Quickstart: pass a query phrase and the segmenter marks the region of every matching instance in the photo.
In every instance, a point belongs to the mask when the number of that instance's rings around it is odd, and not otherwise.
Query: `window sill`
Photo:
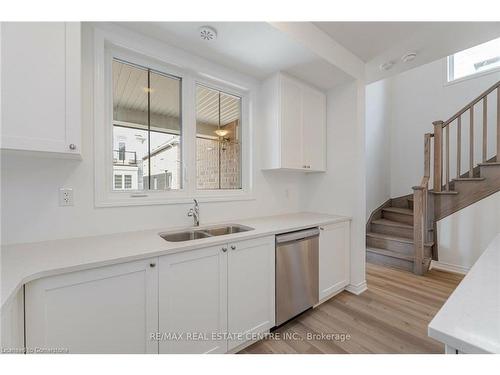
[[[216,194],[219,192],[214,192],[210,194],[204,193],[187,195],[186,193],[180,192],[181,195],[174,197],[166,197],[164,193],[144,193],[145,197],[140,193],[119,192],[111,193],[106,197],[102,199],[96,199],[95,206],[99,208],[112,207],[142,206],[157,205],[189,204],[193,202],[193,199],[197,199],[199,203],[221,202],[244,201],[255,200],[253,193],[239,191],[237,192],[224,192],[224,194]],[[133,197],[134,194],[141,195],[137,197]]]

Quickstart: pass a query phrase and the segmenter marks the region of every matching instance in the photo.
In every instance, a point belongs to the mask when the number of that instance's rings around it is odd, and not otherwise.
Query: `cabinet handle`
[[[222,251],[225,252],[228,250],[227,247],[222,247]]]
[[[307,167],[307,165],[303,165],[303,168],[306,169]]]
[[[152,268],[154,268],[156,265],[156,263],[150,263],[149,267],[150,266]]]
[[[236,249],[236,246],[235,245],[231,245],[231,249],[234,250]]]
[[[74,144],[70,144],[69,147],[70,150],[76,150],[76,145]]]

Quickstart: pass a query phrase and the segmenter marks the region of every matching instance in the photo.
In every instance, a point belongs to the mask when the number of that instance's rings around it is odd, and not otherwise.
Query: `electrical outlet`
[[[73,189],[69,188],[60,188],[59,191],[59,206],[72,206],[74,205],[73,198]]]

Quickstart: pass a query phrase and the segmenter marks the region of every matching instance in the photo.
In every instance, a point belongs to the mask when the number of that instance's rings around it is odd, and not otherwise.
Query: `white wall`
[[[391,196],[395,197],[411,193],[411,187],[419,184],[423,174],[423,141],[425,132],[433,132],[432,122],[438,120],[446,120],[489,87],[500,79],[500,72],[466,80],[449,85],[444,85],[445,77],[446,59],[441,59],[390,78],[392,88],[391,145]],[[462,152],[462,168],[464,173],[468,160],[468,137],[468,115],[462,121]],[[481,156],[480,105],[476,112],[475,160],[479,163]],[[454,142],[450,142],[450,170],[451,176],[455,176],[456,170],[456,151]],[[493,129],[496,123],[493,112],[494,106],[490,104],[490,134],[494,134]],[[494,137],[489,136],[489,155],[493,156],[494,146]],[[456,139],[455,125],[449,134],[452,141]]]
[[[83,130],[82,147],[83,161],[78,161],[19,155],[3,154],[1,162],[2,179],[1,184],[1,216],[2,244],[7,244],[94,235],[144,229],[192,225],[192,219],[185,216],[190,206],[185,204],[130,207],[94,208],[94,192],[93,115],[92,111],[93,81],[92,36],[89,27],[85,24],[83,32]],[[304,178],[303,174],[265,173],[260,170],[261,160],[261,153],[255,151],[253,163],[254,191],[255,200],[244,201],[201,204],[201,222],[232,220],[232,219],[300,211],[301,206],[300,197],[301,182]],[[237,76],[239,80],[258,88],[259,84],[255,79],[217,66],[207,61],[205,65],[207,73],[218,75],[225,72],[229,77]],[[58,191],[59,187],[69,187],[74,189],[74,207],[58,207]],[[259,105],[257,102],[252,111],[255,119],[253,136],[255,145],[261,144],[263,135],[261,126]]]
[[[391,82],[388,80],[382,80],[366,86],[366,135],[365,140],[366,156],[366,221],[374,210],[391,197],[391,180],[390,176],[391,164],[390,152],[391,126]]]
[[[347,215],[353,218],[351,229],[351,284],[353,291],[360,290],[364,287],[365,279],[365,214],[366,210],[364,197],[365,193],[364,124],[365,88],[364,83],[357,81],[353,81],[341,85],[329,91],[327,97],[327,173],[312,174],[305,182],[304,196],[303,200],[307,211]]]
[[[435,266],[460,272],[466,272],[475,262],[497,234],[500,233],[500,191],[443,219],[437,223],[439,251],[439,261]]]
[[[500,79],[500,71],[446,85],[446,59],[441,59],[367,86],[366,152],[367,168],[367,217],[379,205],[385,201],[387,192],[392,198],[412,193],[412,186],[419,184],[423,174],[423,140],[425,132],[433,132],[432,121],[446,120],[466,104]],[[438,222],[439,261],[444,265],[455,270],[466,270],[472,265],[500,229],[499,195],[496,194],[450,216]],[[475,164],[481,160],[482,150],[482,108],[480,104],[475,110]],[[468,138],[469,122],[467,114],[462,121],[462,174],[466,171],[468,163]],[[456,173],[456,123],[450,133],[450,172],[452,179]],[[390,149],[389,153],[390,171],[386,171],[387,153],[382,152],[388,148],[386,139],[374,134],[375,130],[385,135],[381,121],[388,121],[390,125]],[[489,134],[496,134],[495,101],[497,96],[493,94],[490,102],[488,118]],[[488,158],[495,154],[495,137],[489,135],[488,144]],[[389,176],[390,184],[389,189],[384,179],[380,175]]]

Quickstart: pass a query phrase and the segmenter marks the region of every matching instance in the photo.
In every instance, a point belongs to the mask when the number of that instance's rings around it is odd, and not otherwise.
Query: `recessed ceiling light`
[[[213,27],[207,26],[203,26],[199,28],[199,34],[201,39],[205,41],[211,41],[216,39],[217,37],[217,32]]]
[[[411,52],[406,54],[400,59],[404,62],[409,62],[415,59],[417,55],[417,53],[413,52]]]
[[[384,63],[380,65],[380,70],[386,71],[392,68],[394,64],[393,60],[388,62]]]

